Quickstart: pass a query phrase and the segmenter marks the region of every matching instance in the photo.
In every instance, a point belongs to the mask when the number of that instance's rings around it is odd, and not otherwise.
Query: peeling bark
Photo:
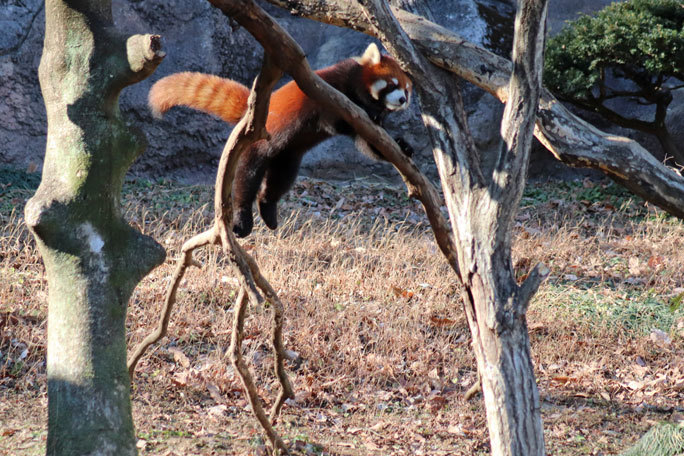
[[[145,146],[144,135],[127,126],[118,109],[118,94],[124,87],[143,79],[152,73],[163,57],[157,36],[145,35],[125,36],[113,29],[110,0],[75,2],[48,0],[46,4],[46,34],[39,75],[48,115],[47,147],[41,185],[25,207],[25,220],[35,237],[46,267],[49,289],[47,362],[48,384],[48,455],[136,455],[136,441],[131,414],[129,379],[126,364],[125,320],[128,301],[135,286],[152,269],[164,261],[164,249],[151,238],[136,231],[123,219],[120,206],[120,193],[126,171]]]

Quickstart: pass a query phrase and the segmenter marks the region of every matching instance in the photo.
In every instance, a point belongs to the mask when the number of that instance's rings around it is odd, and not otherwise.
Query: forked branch
[[[301,48],[288,33],[252,0],[208,0],[214,5],[250,32],[260,43],[266,52],[270,53],[278,66],[291,75],[299,87],[306,95],[340,116],[365,140],[372,145],[398,170],[406,185],[410,196],[416,198],[423,204],[438,245],[453,269],[458,272],[458,263],[455,254],[454,243],[449,225],[440,210],[443,202],[434,186],[420,171],[411,160],[404,155],[399,147],[386,131],[371,121],[367,114],[345,96],[325,82],[312,71]]]
[[[287,454],[287,448],[271,425],[277,416],[285,400],[294,395],[284,367],[285,354],[282,339],[283,306],[274,290],[260,272],[257,264],[238,244],[232,232],[232,184],[240,155],[254,142],[268,137],[265,125],[271,90],[282,74],[266,52],[261,72],[255,82],[249,98],[247,112],[231,133],[222,154],[217,173],[215,192],[215,216],[212,228],[192,238],[183,245],[177,268],[170,284],[157,328],[136,349],[129,362],[129,372],[132,378],[137,363],[147,348],[166,334],[171,311],[176,300],[177,289],[188,266],[198,265],[192,256],[194,250],[207,244],[221,245],[240,282],[240,292],[236,305],[230,354],[231,360],[245,388],[253,412],[262,426],[276,453],[280,451]],[[250,373],[241,356],[241,346],[247,303],[260,304],[264,302],[259,289],[271,304],[273,315],[272,341],[275,361],[274,370],[282,389],[274,403],[270,417],[266,416]]]

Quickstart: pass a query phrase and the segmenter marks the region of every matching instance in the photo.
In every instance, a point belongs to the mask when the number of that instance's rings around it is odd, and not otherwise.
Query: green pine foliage
[[[613,3],[592,17],[585,15],[570,24],[559,34],[548,41],[545,64],[545,84],[560,98],[568,100],[589,100],[615,96],[606,85],[606,70],[613,71],[613,76],[628,78],[643,90],[644,87],[661,85],[671,77],[684,81],[684,5],[681,0],[632,0],[620,3]]]
[[[642,437],[637,444],[625,452],[620,456],[679,456],[684,454],[684,424],[668,423],[662,423],[655,426]]]

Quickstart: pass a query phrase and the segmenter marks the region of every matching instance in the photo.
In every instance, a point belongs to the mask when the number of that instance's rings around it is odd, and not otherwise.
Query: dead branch
[[[272,339],[275,360],[274,371],[281,385],[281,392],[275,402],[271,418],[267,417],[263,409],[250,374],[241,356],[241,343],[247,296],[253,304],[258,304],[263,300],[256,290],[257,285],[265,293],[273,308],[273,333],[282,336],[282,306],[275,292],[260,272],[256,263],[239,245],[232,232],[232,185],[240,155],[257,140],[267,138],[265,123],[268,112],[268,103],[273,87],[282,74],[281,70],[275,65],[270,53],[266,51],[261,72],[256,80],[248,102],[248,111],[232,132],[226,145],[219,164],[215,192],[215,222],[224,252],[229,258],[242,281],[241,294],[235,315],[231,346],[231,360],[248,394],[252,411],[265,431],[276,453],[280,450],[287,454],[287,448],[276,433],[271,424],[285,399],[293,396],[292,389],[284,369],[285,355],[281,340]]]
[[[283,450],[287,455],[287,448],[280,438],[275,432],[269,420],[266,416],[261,406],[259,396],[248,368],[242,357],[241,349],[244,331],[244,323],[248,301],[244,288],[242,288],[237,298],[231,338],[231,345],[229,351],[232,363],[241,380],[246,391],[251,408],[257,419],[265,431],[274,448],[274,454],[279,449]]]
[[[165,297],[164,305],[161,311],[159,321],[156,329],[145,338],[136,348],[133,353],[129,358],[128,365],[129,377],[132,379],[134,375],[136,365],[148,348],[153,344],[159,341],[167,332],[169,320],[173,307],[176,301],[177,290],[184,275],[186,270],[190,266],[202,267],[192,256],[194,250],[202,246],[215,243],[216,236],[214,228],[195,236],[183,244],[178,262]]]
[[[365,112],[341,93],[326,83],[311,70],[301,48],[278,23],[251,0],[208,0],[214,5],[250,32],[260,43],[265,50],[272,55],[277,65],[292,76],[301,90],[308,96],[332,111],[339,113],[346,122],[365,140],[377,148],[381,153],[400,173],[408,189],[409,196],[417,198],[423,205],[434,232],[436,242],[454,270],[458,271],[458,263],[454,254],[454,242],[447,222],[440,212],[440,208],[443,204],[434,186],[420,171],[411,160],[406,158],[394,140],[380,127],[371,121]]]
[[[636,142],[628,138],[605,133],[573,115],[548,90],[542,89],[537,118],[535,136],[561,161],[571,166],[597,169],[645,200],[680,218],[684,218],[684,178],[660,162]],[[512,70],[512,63],[438,25],[403,10],[392,8],[394,14],[405,31],[424,55],[433,63],[457,75],[492,94],[504,103],[508,97],[507,87]],[[296,0],[267,0],[272,4],[285,8],[293,14],[322,22],[353,29],[373,36],[377,33],[357,3],[344,0]]]
[[[274,354],[274,371],[281,385],[281,390],[271,409],[270,416],[271,423],[275,424],[275,422],[286,399],[294,397],[294,393],[290,382],[284,367],[285,355],[285,350],[282,340],[282,333],[283,305],[278,296],[269,283],[261,273],[256,262],[251,256],[244,254],[253,276],[254,280],[271,304],[273,312],[273,320],[271,338],[272,347]]]
[[[287,455],[287,448],[271,425],[280,411],[285,399],[293,397],[293,391],[284,367],[285,354],[282,340],[283,306],[274,290],[260,272],[257,264],[238,244],[232,232],[232,184],[240,156],[254,142],[268,137],[265,126],[270,96],[273,87],[282,74],[267,52],[260,74],[256,79],[249,98],[247,112],[233,130],[224,148],[218,168],[215,190],[215,216],[212,228],[192,238],[183,245],[177,267],[168,290],[157,328],[136,349],[129,362],[129,373],[132,379],[136,364],[148,347],[166,334],[171,311],[176,300],[176,292],[188,265],[199,265],[192,257],[193,250],[209,244],[221,245],[240,282],[240,292],[236,307],[230,353],[232,362],[246,390],[252,410],[265,432],[276,454],[281,451]],[[269,419],[263,410],[251,375],[241,355],[241,346],[247,302],[259,305],[264,301],[257,289],[261,289],[273,306],[272,335],[271,339],[275,358],[274,370],[282,389],[274,403]]]

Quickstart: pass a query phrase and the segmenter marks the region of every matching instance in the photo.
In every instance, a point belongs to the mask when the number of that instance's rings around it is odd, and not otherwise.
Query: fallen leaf
[[[228,409],[226,405],[221,404],[209,408],[208,410],[208,414],[210,415],[217,416],[222,416],[226,413],[227,409]]]
[[[369,429],[377,432],[383,429],[389,424],[383,421],[379,421],[379,422],[369,428]]]
[[[408,299],[412,298],[414,295],[414,293],[401,288],[393,285],[392,284],[391,288],[394,294],[398,297],[402,297]]]
[[[188,381],[189,377],[189,373],[186,371],[182,371],[184,372],[179,372],[173,375],[171,378],[172,383],[173,383],[178,386],[183,386],[183,387],[187,386]]]
[[[638,257],[631,257],[628,261],[628,267],[629,273],[636,276],[640,275],[643,271],[642,266],[641,268],[641,263]]]
[[[173,356],[175,362],[185,368],[188,368],[190,365],[190,361],[188,357],[182,352],[182,350],[177,347],[169,347],[168,350]]]
[[[669,347],[672,343],[672,341],[668,334],[661,330],[656,329],[651,332],[649,339],[657,345],[664,347]]]
[[[440,327],[449,326],[453,326],[456,322],[457,321],[447,318],[443,318],[436,316],[431,316],[430,319],[431,323],[435,326]]]
[[[640,390],[644,388],[644,384],[643,382],[633,381],[629,381],[625,386],[630,389],[636,391],[636,390]]]
[[[648,266],[655,270],[659,269],[660,268],[664,265],[664,257],[659,255],[655,255],[651,257],[650,257],[647,262]]]
[[[461,425],[460,425],[450,424],[447,429],[447,433],[457,435],[463,437],[465,437],[465,433],[463,430]]]

